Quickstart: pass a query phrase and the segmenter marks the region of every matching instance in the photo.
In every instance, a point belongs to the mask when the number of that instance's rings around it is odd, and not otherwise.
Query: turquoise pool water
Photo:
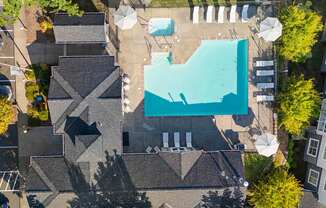
[[[174,21],[170,18],[151,18],[148,23],[148,32],[153,36],[171,36],[174,32]]]
[[[183,64],[173,64],[171,53],[152,53],[151,65],[144,65],[144,112],[145,116],[189,116],[212,115],[234,115],[247,114],[248,110],[248,40],[242,39],[238,40],[204,40],[187,62]]]

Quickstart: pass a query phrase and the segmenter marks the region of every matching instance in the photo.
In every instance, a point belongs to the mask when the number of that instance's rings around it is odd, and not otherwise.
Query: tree
[[[43,10],[50,13],[63,12],[68,12],[66,13],[72,16],[82,16],[83,12],[83,11],[80,10],[77,4],[72,2],[72,0],[32,0],[35,4],[39,5],[42,9]]]
[[[245,203],[245,199],[239,187],[235,187],[233,191],[229,189],[228,188],[224,190],[222,194],[221,193],[220,195],[218,191],[209,191],[207,195],[203,195],[202,198],[202,207],[205,208],[217,208],[221,207],[230,208],[240,208],[244,207]]]
[[[269,174],[268,174],[266,178],[259,181],[257,185],[254,185],[252,189],[250,190],[248,195],[249,199],[249,203],[256,208],[267,208],[265,207],[274,208],[297,208],[301,198],[303,194],[301,186],[296,178],[292,175],[288,173],[286,169],[279,167],[281,168],[276,168]]]
[[[280,20],[283,25],[283,33],[281,38],[280,53],[283,57],[289,60],[296,62],[304,62],[309,56],[312,48],[316,41],[317,36],[318,32],[322,31],[323,27],[321,20],[323,18],[315,12],[311,11],[307,6],[297,5],[293,5],[286,8],[281,11]]]
[[[22,0],[4,0],[3,3],[3,10],[0,14],[0,26],[5,26],[5,25],[14,23],[18,18],[23,4],[22,5]]]
[[[0,100],[0,135],[5,134],[8,128],[8,127],[12,120],[14,115],[12,107],[12,105],[5,97],[1,97]]]
[[[309,126],[311,119],[319,117],[319,112],[321,99],[318,93],[314,88],[313,79],[304,80],[303,74],[299,76],[293,76],[289,78],[289,80],[281,90],[278,97],[279,108],[278,109],[280,126],[285,128],[288,132],[294,135],[299,135],[302,133],[303,129]]]

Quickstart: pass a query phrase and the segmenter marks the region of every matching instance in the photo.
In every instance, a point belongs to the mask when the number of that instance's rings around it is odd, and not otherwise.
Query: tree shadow
[[[235,123],[240,126],[244,127],[248,127],[249,126],[253,123],[255,116],[255,115],[250,107],[248,109],[248,114],[244,115],[232,115],[232,117]]]
[[[106,151],[106,160],[103,162],[99,162],[97,171],[94,176],[95,180],[95,184],[87,182],[80,168],[75,165],[71,165],[70,174],[72,183],[76,196],[73,200],[69,201],[70,206],[76,208],[88,207],[105,208],[109,207],[116,208],[114,207],[129,208],[150,208],[151,204],[146,196],[146,193],[142,193],[137,191],[130,178],[127,171],[121,156],[116,154],[111,157]]]
[[[209,191],[207,195],[203,195],[202,198],[202,207],[205,208],[240,208],[245,207],[245,200],[244,196],[239,187],[235,187],[233,191],[227,188],[220,195],[220,192],[216,191]]]
[[[8,198],[3,194],[0,192],[0,205],[2,205],[2,207],[6,207],[3,205],[7,205],[9,202]]]
[[[45,206],[38,200],[36,195],[28,195],[27,198],[28,204],[30,208],[45,208]]]

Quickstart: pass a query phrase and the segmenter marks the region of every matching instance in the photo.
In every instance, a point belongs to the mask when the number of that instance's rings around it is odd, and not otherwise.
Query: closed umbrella
[[[268,17],[260,23],[260,32],[258,33],[258,37],[260,37],[264,39],[265,41],[270,42],[277,40],[282,34],[282,25],[278,19],[276,18]]]
[[[131,29],[137,22],[137,13],[134,9],[129,6],[125,5],[123,5],[118,8],[118,9],[114,14],[114,24],[118,26],[120,29],[124,30]]]
[[[255,135],[254,138],[256,140],[255,142],[255,146],[259,154],[268,157],[276,153],[278,149],[279,145],[279,143],[275,135],[268,133],[264,133],[266,134],[259,135]]]

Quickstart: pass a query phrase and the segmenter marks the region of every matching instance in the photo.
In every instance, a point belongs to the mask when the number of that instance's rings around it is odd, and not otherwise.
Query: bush
[[[292,139],[289,139],[288,144],[288,154],[287,163],[289,168],[296,168],[296,164],[294,158],[294,143]]]
[[[38,85],[34,82],[27,82],[25,85],[25,90],[26,90],[25,94],[28,101],[33,102],[36,96],[40,94],[40,90]]]
[[[306,6],[298,5],[292,5],[286,8],[281,11],[280,20],[283,25],[283,33],[281,39],[280,50],[280,54],[285,58],[291,61],[298,62],[304,62],[308,58],[311,53],[312,46],[317,42],[317,36],[320,31],[322,31],[323,27],[321,20],[321,16],[307,8],[310,4],[306,4]]]
[[[300,135],[304,129],[310,125],[310,121],[314,118],[318,118],[319,114],[321,99],[318,93],[314,87],[313,80],[304,80],[303,75],[297,77],[295,76],[290,77],[288,81],[280,92],[278,96],[278,109],[279,121],[280,127],[284,127],[285,130],[291,134],[296,135]]]
[[[26,70],[25,73],[25,75],[28,81],[35,81],[36,80],[36,76],[34,70]]]
[[[52,29],[53,28],[53,24],[48,20],[44,19],[38,24],[40,25],[40,29],[43,33],[47,32],[47,31]]]
[[[245,177],[251,184],[257,182],[257,180],[263,176],[266,171],[270,169],[272,163],[272,159],[268,157],[263,156],[258,154],[253,153],[249,153],[245,155]]]
[[[301,185],[296,178],[292,175],[288,173],[286,169],[279,167],[281,168],[276,168],[263,179],[249,191],[248,198],[249,196],[249,202],[253,207],[258,208],[268,208],[266,207],[275,208],[297,208],[299,204],[301,198],[303,194]]]
[[[5,134],[8,129],[8,127],[11,122],[13,118],[14,114],[12,107],[12,104],[6,99],[8,98],[0,97],[0,135]]]

